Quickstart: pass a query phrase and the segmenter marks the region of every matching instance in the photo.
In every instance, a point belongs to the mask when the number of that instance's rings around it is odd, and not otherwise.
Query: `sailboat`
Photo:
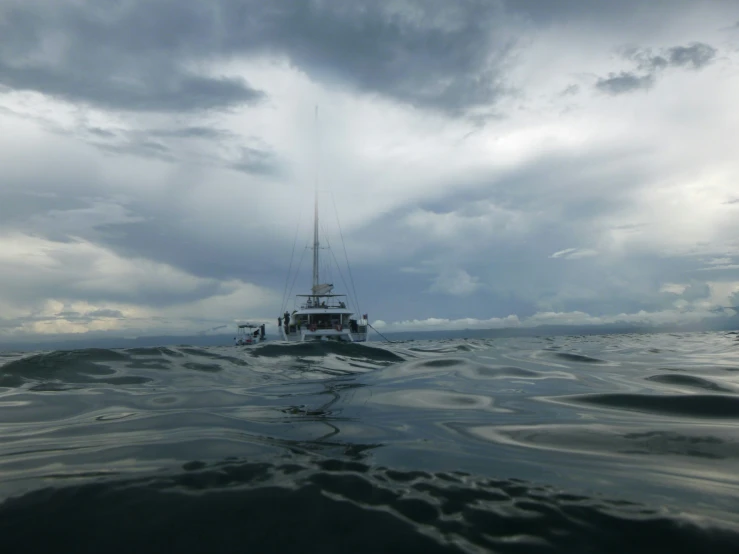
[[[279,328],[282,339],[289,342],[298,342],[320,340],[331,340],[349,342],[367,342],[369,323],[367,313],[357,317],[348,306],[346,294],[333,293],[334,285],[329,283],[321,283],[319,272],[319,215],[318,190],[316,182],[315,195],[313,241],[313,261],[312,286],[309,294],[297,294],[295,303],[299,307],[291,312],[286,310],[278,319]]]

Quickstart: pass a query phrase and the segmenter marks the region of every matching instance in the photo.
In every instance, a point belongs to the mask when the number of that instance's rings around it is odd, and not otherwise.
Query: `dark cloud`
[[[119,310],[107,309],[100,309],[84,314],[92,318],[103,318],[101,317],[110,318],[122,318],[125,316]]]
[[[671,15],[693,9],[696,4],[695,0],[652,0],[647,4],[641,0],[501,0],[507,12],[521,16],[541,26],[563,23],[569,25],[575,22],[583,22],[618,30],[628,26],[629,31],[638,30],[653,35],[657,26],[664,26]],[[725,0],[701,0],[699,4],[702,11],[717,10],[727,12],[727,19],[732,20],[736,15],[735,7]]]
[[[624,58],[637,62],[639,70],[654,72],[671,67],[682,67],[692,69],[700,69],[711,63],[716,57],[717,49],[704,43],[695,42],[686,46],[679,46],[661,50],[658,54],[654,54],[651,49],[628,48],[624,53]]]
[[[130,302],[134,299],[168,305],[212,295],[219,287],[216,280],[248,279],[271,287],[276,281],[283,282],[291,244],[283,243],[274,233],[275,226],[286,224],[282,221],[264,223],[262,210],[248,193],[254,183],[248,178],[236,177],[243,185],[243,190],[227,194],[217,184],[211,189],[224,205],[243,201],[244,226],[223,228],[216,209],[203,224],[193,224],[192,208],[182,204],[181,198],[193,182],[201,184],[201,175],[196,171],[190,180],[184,174],[157,191],[151,190],[141,198],[134,192],[132,198],[119,189],[105,190],[106,183],[83,169],[67,174],[56,165],[51,173],[47,165],[42,181],[32,174],[22,179],[6,179],[0,190],[0,234],[9,231],[52,241],[59,250],[58,267],[66,269],[55,277],[45,272],[16,285],[26,292],[15,294],[27,300],[37,299],[41,290],[72,299],[86,299],[83,280],[86,272],[94,273],[90,259],[75,260],[61,244],[69,245],[80,239],[113,251],[123,259],[147,260],[170,265],[194,276],[212,280],[179,296],[174,291],[146,290],[151,284],[136,290],[115,290],[108,295],[91,291],[90,301]],[[254,144],[251,163],[258,165],[260,144]],[[4,267],[4,273],[11,280],[10,268]],[[66,268],[74,269],[73,275],[68,275]],[[115,192],[120,192],[125,198],[118,198]],[[203,232],[204,227],[214,232]]]
[[[15,89],[34,90],[76,102],[85,102],[106,108],[141,111],[187,111],[258,102],[266,95],[241,78],[197,74],[191,69],[206,62],[247,56],[283,58],[315,79],[343,84],[417,106],[457,114],[494,105],[499,98],[514,93],[505,81],[505,69],[516,42],[510,14],[526,14],[536,19],[558,18],[576,9],[601,16],[627,8],[599,2],[596,9],[575,0],[554,3],[469,0],[452,3],[439,0],[378,3],[370,0],[358,0],[349,4],[340,0],[216,0],[208,4],[195,0],[165,0],[155,3],[133,0],[111,11],[90,0],[73,3],[48,3],[43,10],[37,2],[15,2],[0,23],[0,83]],[[613,95],[646,88],[652,84],[654,72],[669,66],[699,68],[711,62],[717,51],[708,45],[698,43],[669,49],[654,56],[641,53],[637,62],[646,75],[627,72],[599,80],[596,87]],[[52,56],[43,45],[59,41]]]
[[[382,267],[369,268],[375,276],[365,286],[371,291],[381,290],[379,283],[408,290],[409,303],[428,304],[419,308],[423,313],[451,309],[449,302],[418,302],[418,292],[429,289],[441,271],[458,268],[479,279],[480,289],[460,306],[460,310],[479,318],[502,317],[515,313],[522,317],[539,311],[538,300],[542,298],[544,310],[568,311],[577,309],[590,313],[615,313],[644,310],[658,292],[655,283],[641,275],[629,275],[631,267],[615,268],[601,257],[582,258],[575,264],[552,263],[541,271],[530,271],[543,265],[552,253],[570,246],[588,250],[611,232],[601,223],[629,208],[633,200],[633,191],[643,185],[645,179],[622,152],[622,173],[614,173],[610,168],[614,152],[591,158],[584,166],[581,154],[565,160],[560,156],[546,156],[524,168],[519,168],[503,176],[460,179],[435,198],[404,206],[383,215],[355,233],[352,239],[359,246],[358,251],[373,250],[374,245],[392,245],[383,249]],[[382,302],[384,314],[400,319],[415,311],[406,306],[395,307],[375,293],[374,302]],[[420,210],[439,227],[407,225],[407,216]],[[638,279],[645,280],[632,290],[626,285]],[[645,260],[637,260],[638,267],[646,267]],[[414,271],[402,272],[399,267],[411,267]]]
[[[241,79],[196,75],[186,68],[205,60],[225,59],[243,55],[269,55],[283,57],[315,78],[337,80],[365,91],[382,94],[413,105],[457,113],[471,107],[490,105],[505,92],[500,67],[513,43],[510,30],[506,32],[499,3],[482,0],[467,0],[458,3],[412,0],[401,5],[364,0],[348,3],[337,0],[274,0],[219,0],[208,4],[194,0],[166,0],[154,3],[136,0],[108,9],[97,2],[49,3],[42,8],[36,3],[17,2],[7,9],[0,25],[0,82],[11,88],[33,90],[78,102],[86,102],[107,108],[143,111],[179,111],[257,102],[264,95]],[[52,57],[41,46],[56,36],[61,43]]]
[[[111,138],[115,137],[115,133],[111,131],[96,127],[89,127],[85,130],[90,133],[99,137],[104,138]]]
[[[172,162],[177,161],[177,157],[171,153],[169,148],[163,144],[144,139],[140,141],[110,143],[96,142],[89,142],[94,146],[104,151],[114,154],[126,154],[146,158],[158,159],[163,161]]]
[[[167,129],[153,129],[146,131],[147,135],[171,138],[187,138],[206,139],[210,140],[215,139],[219,139],[234,138],[233,133],[225,130],[210,127],[198,126],[192,126],[188,127]]]
[[[539,214],[538,221],[562,224],[607,217],[630,207],[633,193],[656,176],[640,162],[644,152],[628,145],[615,150],[590,152],[586,158],[581,152],[542,154],[525,165],[497,175],[493,181],[487,176],[477,176],[459,180],[449,187],[448,193],[419,204],[425,208],[440,213],[445,210],[457,211],[468,203],[488,200],[505,209],[516,209]],[[618,171],[613,171],[613,159],[618,159]],[[554,247],[547,255],[561,249]]]
[[[340,79],[367,91],[380,93],[414,105],[456,112],[472,107],[492,104],[506,91],[501,79],[500,65],[513,44],[503,33],[502,26],[496,20],[503,16],[496,3],[483,0],[468,0],[459,3],[410,1],[404,10],[390,4],[365,0],[351,3],[335,0],[326,2],[281,2],[281,9],[257,9],[259,16],[248,16],[249,33],[229,33],[239,47],[258,46],[284,52],[294,64],[319,77]],[[237,16],[228,20],[240,23],[244,19]]]
[[[264,142],[255,138],[243,139],[229,131],[205,126],[141,129],[105,129],[85,127],[79,130],[80,137],[88,143],[106,152],[152,158],[170,162],[184,162],[223,167],[255,175],[276,175],[283,171],[283,164],[275,152]],[[195,151],[182,147],[183,140],[208,140],[209,148],[200,148]],[[240,146],[240,142],[254,142],[255,146]],[[236,156],[227,153],[233,151],[238,152]],[[67,131],[56,130],[62,134]]]
[[[614,230],[623,230],[634,231],[639,229],[644,228],[645,224],[625,224],[623,225],[618,225],[614,227]]]
[[[603,92],[615,95],[648,89],[653,86],[658,74],[662,71],[672,67],[698,70],[709,64],[716,58],[717,50],[713,47],[703,43],[693,43],[687,46],[678,46],[663,50],[655,55],[651,49],[627,48],[622,52],[624,58],[636,63],[637,69],[644,73],[640,76],[634,72],[623,71],[617,74],[611,73],[608,78],[599,78],[594,87]]]
[[[557,0],[503,0],[507,11],[522,14],[538,23],[547,24],[560,21],[571,21],[577,18],[589,18],[593,17],[610,19],[627,14],[632,18],[634,9],[641,6],[640,0],[622,0],[618,2],[609,1]],[[666,0],[653,0],[656,5]],[[670,0],[677,3],[684,0]]]
[[[0,112],[22,119],[30,119],[54,134],[65,137],[73,136],[105,152],[159,160],[167,162],[184,162],[231,169],[254,175],[282,175],[286,170],[285,160],[280,157],[268,143],[254,136],[242,137],[230,131],[205,125],[200,125],[146,128],[137,126],[137,121],[131,121],[129,128],[91,126],[83,121],[71,126],[63,126],[44,115],[26,114],[0,106]],[[187,141],[199,141],[207,143],[204,148],[202,143],[195,148],[186,146]]]
[[[230,166],[236,170],[251,174],[271,175],[279,171],[279,165],[275,156],[272,152],[251,147],[241,147],[240,152],[239,159]]]
[[[449,114],[484,111],[506,92],[504,69],[513,44],[498,0],[376,2],[219,0],[211,3],[182,0],[71,3],[16,0],[0,19],[0,84],[33,89],[83,103],[124,110],[191,110],[258,101],[260,94],[247,83],[269,92],[269,85],[245,74],[246,81],[192,73],[211,62],[263,56],[285,61],[312,78]],[[679,298],[705,298],[705,283],[692,283],[683,295],[659,292],[661,284],[696,268],[695,261],[657,259],[626,252],[616,262],[608,259],[608,234],[618,222],[629,221],[636,190],[654,181],[643,161],[651,155],[639,147],[637,164],[628,151],[608,145],[607,152],[582,151],[532,159],[502,175],[463,172],[441,192],[434,191],[345,235],[358,288],[370,311],[387,318],[527,316],[539,310],[581,310],[595,315],[669,308]],[[251,186],[266,179],[238,176],[220,186],[218,173],[189,175],[194,162],[210,163],[260,176],[279,172],[282,160],[270,146],[202,123],[213,118],[142,116],[122,129],[87,121],[59,133],[73,134],[106,151],[188,163],[151,178],[150,187],[111,190],[104,188],[115,182],[85,163],[44,164],[44,175],[28,170],[28,186],[46,183],[58,196],[27,196],[0,190],[0,221],[21,232],[63,241],[78,236],[145,267],[148,259],[200,277],[177,288],[168,273],[136,280],[116,271],[100,287],[94,277],[95,257],[65,249],[53,262],[54,272],[36,271],[12,288],[23,301],[37,302],[46,295],[100,302],[105,307],[121,301],[161,307],[224,293],[224,280],[243,279],[281,291],[290,259],[293,218],[280,213]],[[597,87],[605,93],[616,94],[648,88],[663,71],[703,68],[716,57],[711,46],[689,45],[656,51],[632,49],[628,70],[599,79]],[[572,17],[575,12],[629,14],[630,2],[508,2],[509,11],[537,13],[536,19]],[[442,294],[428,292],[446,269],[449,275],[469,275],[481,284],[475,294],[448,302]],[[99,215],[89,213],[90,197],[110,197],[118,191],[139,196]],[[596,249],[605,244],[600,256],[565,264],[548,258],[554,251]],[[419,209],[439,217],[434,233],[408,225],[406,216]],[[188,194],[190,182],[214,188],[202,207]],[[121,316],[113,309],[65,315],[69,319]],[[88,191],[72,191],[73,182],[88,182]],[[311,282],[308,274],[295,285],[301,290]],[[579,94],[575,84],[561,94]],[[149,179],[132,171],[131,180]],[[233,205],[239,214],[223,215]],[[400,272],[404,266],[421,271]]]
[[[645,90],[651,88],[654,83],[654,76],[649,74],[641,76],[628,72],[621,72],[618,74],[611,73],[608,78],[601,78],[596,82],[595,87],[599,90],[606,93],[614,95],[627,93],[639,90]]]
[[[174,201],[171,206],[150,206],[142,203],[131,206],[133,210],[145,220],[140,222],[108,224],[97,228],[96,240],[122,257],[133,257],[149,259],[170,265],[200,278],[226,280],[243,278],[247,274],[251,282],[272,287],[276,283],[284,283],[286,267],[289,262],[290,245],[275,237],[269,226],[264,225],[250,233],[229,233],[225,231],[216,238],[204,237],[197,228],[182,220],[183,214]],[[238,255],[249,251],[249,256]],[[228,198],[224,196],[224,202],[229,202]]]
[[[717,53],[716,49],[708,45],[700,43],[695,43],[687,47],[676,47],[669,49],[669,61],[671,66],[688,67],[695,69],[699,69],[707,65],[713,61]]]
[[[446,241],[421,229],[411,229],[402,224],[403,218],[395,214],[374,223],[372,237],[365,240],[381,244],[392,244],[393,254],[398,253],[400,260],[388,258],[382,266],[377,265],[359,273],[363,281],[361,289],[373,295],[373,309],[383,314],[383,319],[405,319],[410,312],[421,319],[442,312],[450,317],[503,317],[514,313],[523,318],[539,311],[580,311],[594,315],[602,315],[673,309],[678,295],[660,292],[661,283],[668,282],[687,269],[696,267],[692,260],[656,260],[648,255],[624,255],[617,260],[604,257],[581,258],[576,264],[547,259],[561,245],[583,245],[583,241],[599,240],[599,232],[592,219],[569,223],[565,220],[547,221],[519,236],[505,232],[485,232],[485,225],[476,226],[477,233],[469,232]],[[426,301],[419,301],[419,291],[429,291],[435,280],[447,268],[458,268],[479,279],[480,288],[471,297],[455,298],[461,304],[453,307],[442,295],[425,293]],[[402,293],[386,299],[376,292],[390,286]],[[410,272],[398,271],[403,266],[418,269]],[[541,212],[526,215],[530,223]],[[490,229],[496,229],[494,222],[489,222]]]
[[[703,282],[693,282],[684,290],[681,296],[686,300],[691,301],[706,299],[710,297],[711,293],[710,287],[707,283]]]
[[[183,33],[195,31],[194,20],[183,21],[174,3],[158,3],[159,11],[142,2],[103,7],[95,2],[80,2],[72,4],[27,2],[17,2],[5,8],[0,24],[0,35],[4,36],[0,50],[0,83],[13,89],[37,91],[73,102],[82,102],[110,109],[140,111],[184,111],[257,102],[265,96],[242,79],[204,76],[193,73],[184,66],[194,58],[185,55],[173,40],[172,32],[179,22]],[[169,19],[166,25],[159,25],[165,16]],[[50,44],[53,54],[43,47]]]
[[[645,71],[652,73],[666,68],[669,64],[668,60],[664,57],[660,55],[653,55],[650,49],[645,50],[631,49],[623,56],[633,61],[637,62],[637,66],[639,70]]]
[[[115,74],[106,75],[102,68],[95,72],[90,68],[74,67],[78,62],[72,61],[65,67],[56,68],[47,66],[35,67],[0,60],[0,82],[10,88],[18,90],[33,90],[72,102],[82,102],[113,110],[175,112],[227,106],[244,103],[253,103],[263,98],[263,93],[251,88],[241,79],[216,79],[187,74],[172,67],[162,71],[155,69],[148,71],[138,67],[134,69],[134,82],[126,84],[118,82]]]
[[[83,314],[79,312],[66,310],[59,312],[52,317],[46,316],[41,316],[26,318],[23,320],[27,322],[31,321],[50,320],[55,319],[64,320],[72,322],[78,322],[87,323],[100,318],[117,318],[121,319],[125,317],[123,313],[118,310],[108,309],[97,309]]]
[[[38,193],[33,191],[27,182],[7,179],[4,184],[11,185],[7,188],[0,188],[0,229],[7,228],[16,228],[20,224],[37,215],[47,213],[52,210],[70,210],[79,209],[87,206],[88,202],[78,197],[50,192],[44,193]],[[17,191],[9,187],[17,187]],[[28,190],[22,190],[28,186]]]
[[[97,273],[96,258],[72,250],[68,252],[57,252],[49,256],[59,269],[26,276],[4,275],[0,279],[5,290],[14,293],[7,300],[13,303],[31,305],[37,303],[40,298],[51,298],[62,299],[67,302],[82,301],[94,304],[133,304],[161,308],[179,305],[232,292],[231,288],[214,280],[191,281],[181,286],[180,282],[168,282],[167,278],[147,279],[140,274],[115,277]],[[106,311],[107,315],[96,315],[85,314],[81,317],[119,317],[111,312]],[[121,286],[121,280],[125,281],[125,286]]]
[[[458,268],[479,279],[481,286],[462,310],[481,318],[502,317],[515,313],[522,317],[538,311],[581,311],[594,315],[672,310],[680,295],[660,292],[662,284],[676,281],[703,264],[700,260],[686,257],[674,259],[625,249],[614,259],[607,245],[612,241],[614,223],[636,208],[634,193],[659,176],[658,171],[643,167],[641,152],[625,150],[617,152],[591,153],[585,160],[580,152],[569,159],[562,156],[547,156],[505,175],[460,179],[443,194],[436,194],[431,199],[405,206],[383,215],[354,234],[352,240],[359,244],[358,251],[373,251],[373,245],[393,245],[383,250],[383,267],[370,268],[378,282],[411,291],[415,282],[416,290],[428,290],[441,270]],[[552,253],[570,248],[579,250],[598,249],[602,243],[606,246],[598,256],[584,257],[570,263],[549,259]],[[420,209],[439,225],[408,226],[406,217]],[[709,295],[705,283],[692,283],[685,293],[686,297],[702,300]],[[415,311],[408,307],[396,308],[383,302],[383,313],[400,319]],[[626,223],[621,228],[648,235],[653,229]],[[445,315],[450,305],[442,300],[426,304],[443,307]],[[409,298],[419,305],[418,292],[408,292]],[[486,214],[479,210],[489,205],[497,207]],[[380,286],[370,282],[366,286],[373,292]],[[613,171],[614,160],[618,160],[619,171]],[[487,315],[475,305],[486,306]],[[401,266],[411,268],[406,272],[400,271]]]

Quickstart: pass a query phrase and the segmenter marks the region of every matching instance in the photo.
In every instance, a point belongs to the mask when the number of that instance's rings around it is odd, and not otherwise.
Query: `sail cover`
[[[329,294],[333,288],[333,284],[320,284],[313,286],[312,289],[313,294],[319,294],[317,295],[325,294]]]

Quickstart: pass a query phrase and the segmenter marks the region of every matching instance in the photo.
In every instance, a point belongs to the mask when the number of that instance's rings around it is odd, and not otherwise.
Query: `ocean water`
[[[250,347],[173,347],[0,354],[0,552],[280,552],[353,553],[376,552],[604,552],[739,553],[739,341],[733,333],[707,333],[348,344],[286,344],[273,341]]]

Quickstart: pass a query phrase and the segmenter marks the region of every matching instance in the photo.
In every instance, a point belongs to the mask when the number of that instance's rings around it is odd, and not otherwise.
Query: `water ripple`
[[[739,536],[736,530],[719,524],[707,524],[683,514],[624,501],[578,495],[521,480],[476,478],[462,472],[435,473],[400,470],[332,459],[323,460],[294,456],[277,463],[224,462],[211,466],[195,460],[183,465],[183,470],[165,475],[41,489],[7,500],[0,508],[0,528],[5,552],[78,550],[93,552],[168,551],[188,552],[287,551],[306,544],[323,552],[524,552],[695,552],[734,553]],[[43,533],[37,532],[38,521],[43,521]]]
[[[0,354],[0,530],[4,552],[54,551],[280,551],[308,546],[320,552],[404,551],[445,552],[658,552],[736,552],[739,524],[739,351],[735,335],[716,333],[423,341],[365,345],[329,343],[289,344],[274,342],[245,347],[170,347]]]

